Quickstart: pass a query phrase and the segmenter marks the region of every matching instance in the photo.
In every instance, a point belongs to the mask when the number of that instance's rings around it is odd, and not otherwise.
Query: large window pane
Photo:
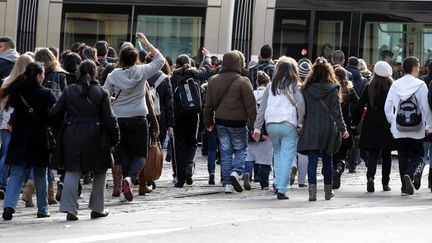
[[[99,40],[104,40],[108,42],[110,46],[117,48],[122,42],[127,40],[128,30],[128,14],[112,14],[90,13],[65,13],[63,49],[69,49],[74,42],[83,42],[89,45],[94,45]]]
[[[155,44],[165,56],[169,56],[175,59],[179,54],[187,54],[193,57],[197,55],[198,50],[201,45],[201,29],[202,17],[180,16],[162,16],[142,15],[138,15],[137,20],[137,31],[146,33],[146,35],[150,42]]]
[[[322,56],[330,60],[331,55],[334,50],[342,50],[343,25],[344,21],[324,20],[319,21],[317,37],[317,43],[316,56]]]
[[[273,40],[274,57],[277,58],[284,55],[299,59],[303,57],[308,57],[309,39],[309,29],[310,11],[299,11],[281,10],[276,11]]]
[[[394,64],[399,64],[408,56],[414,56],[418,57],[421,63],[425,64],[427,60],[432,59],[432,29],[431,24],[425,23],[412,23],[382,22],[365,22],[365,31],[363,49],[363,57],[370,65],[384,58],[383,52],[391,52],[393,55],[393,59],[386,59]]]

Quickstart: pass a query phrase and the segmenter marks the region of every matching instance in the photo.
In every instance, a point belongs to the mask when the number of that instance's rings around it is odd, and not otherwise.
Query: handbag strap
[[[34,114],[34,109],[30,106],[22,94],[19,94],[19,96],[24,105],[27,107],[29,113],[33,115],[37,120],[40,120],[39,116],[35,113]]]
[[[232,81],[231,79],[231,82],[226,91],[219,100],[214,110],[216,111],[221,103],[224,99],[228,93],[229,90],[238,78],[239,77],[235,77]]]
[[[290,96],[289,91],[290,90],[285,89],[284,92],[285,95],[288,99],[292,106],[294,106],[297,110],[297,105],[293,98]]]

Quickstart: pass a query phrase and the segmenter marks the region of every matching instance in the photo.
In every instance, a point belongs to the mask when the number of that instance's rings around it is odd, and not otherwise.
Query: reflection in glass
[[[122,42],[127,40],[128,30],[128,14],[111,14],[89,13],[65,13],[64,18],[64,39],[63,50],[69,49],[74,42],[83,42],[92,46],[99,40],[104,40],[108,42],[111,47],[118,48]]]
[[[157,46],[165,56],[169,56],[175,59],[179,54],[187,54],[192,57],[196,56],[201,44],[201,31],[202,17],[176,16],[160,16],[138,15],[137,22],[137,31],[146,33],[146,35],[150,42]]]
[[[318,27],[316,56],[322,56],[330,60],[331,55],[334,50],[342,50],[343,26],[344,21],[321,20]]]

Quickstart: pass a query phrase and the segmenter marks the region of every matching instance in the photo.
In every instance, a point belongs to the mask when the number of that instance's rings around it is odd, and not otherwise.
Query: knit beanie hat
[[[391,77],[393,73],[392,67],[386,62],[384,61],[378,61],[375,65],[374,67],[374,71],[376,75],[383,77]]]
[[[309,63],[308,62],[304,62],[299,65],[299,74],[300,78],[306,78],[309,73],[311,69],[311,67]]]

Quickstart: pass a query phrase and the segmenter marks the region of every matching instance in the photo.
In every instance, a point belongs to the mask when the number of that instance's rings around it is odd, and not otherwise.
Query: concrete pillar
[[[62,7],[62,0],[39,0],[38,13],[37,24],[36,43],[36,47],[46,47],[53,46],[59,48],[60,42],[61,21]]]
[[[254,12],[252,38],[252,55],[259,56],[259,51],[261,47],[265,44],[272,45],[273,34],[275,13],[276,0],[256,0]]]
[[[216,54],[223,54],[231,50],[232,37],[232,33],[234,13],[234,7],[235,1],[231,0],[209,0],[208,2],[206,18],[205,24],[204,45],[211,53]]]
[[[0,33],[5,36],[9,36],[16,40],[17,36],[18,16],[19,4],[19,0],[8,0],[5,2],[0,2],[0,16],[4,16],[0,18],[0,24],[3,23],[1,28],[0,26]]]

